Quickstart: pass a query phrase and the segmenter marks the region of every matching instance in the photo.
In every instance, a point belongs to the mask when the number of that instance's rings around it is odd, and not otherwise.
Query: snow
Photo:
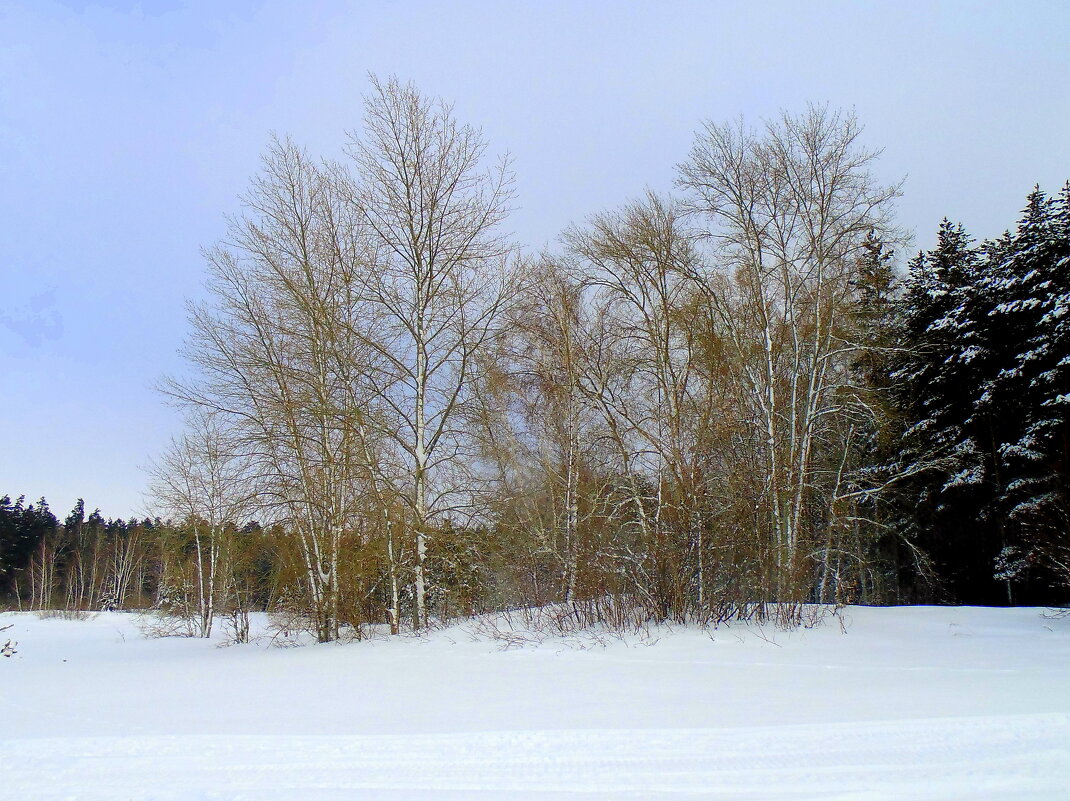
[[[188,639],[146,639],[131,614],[103,613],[83,622],[40,618],[30,614],[0,614],[3,637],[18,640],[17,655],[0,663],[0,799],[258,799],[837,799],[1061,799],[1070,787],[1070,621],[1040,610],[944,607],[850,608],[819,626],[789,633],[740,625],[709,632],[689,628],[657,629],[641,636],[548,639],[509,649],[462,623],[424,636],[278,649],[265,642],[238,646]]]

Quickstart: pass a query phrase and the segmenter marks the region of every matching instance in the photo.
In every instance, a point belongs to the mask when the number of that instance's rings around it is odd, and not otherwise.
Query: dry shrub
[[[75,609],[46,609],[40,610],[35,613],[38,619],[58,619],[74,621],[86,621],[95,617],[96,613],[87,610]]]

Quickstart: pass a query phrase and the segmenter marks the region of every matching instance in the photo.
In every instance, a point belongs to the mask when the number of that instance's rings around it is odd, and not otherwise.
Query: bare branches
[[[845,453],[828,455],[840,469],[822,467],[823,450],[837,440],[850,448],[850,436],[839,438],[832,430],[844,423],[844,408],[865,406],[849,364],[857,345],[850,324],[856,268],[873,232],[894,240],[890,208],[899,188],[878,186],[867,169],[877,154],[859,147],[860,128],[854,117],[811,106],[802,116],[783,115],[758,133],[742,125],[705,124],[686,162],[680,166],[680,185],[688,192],[690,212],[724,264],[730,268],[733,281],[720,289],[729,296],[713,303],[743,379],[733,383],[748,390],[743,403],[755,442],[762,442],[768,479],[764,495],[778,556],[778,575],[794,574],[807,519],[816,513],[818,475],[841,475]]]
[[[338,181],[361,237],[373,242],[376,260],[357,276],[360,316],[348,331],[380,359],[384,369],[375,379],[379,413],[372,419],[382,439],[393,443],[395,473],[378,472],[378,480],[407,504],[416,538],[416,621],[426,621],[427,608],[424,566],[430,525],[450,510],[459,511],[470,505],[474,476],[466,459],[474,453],[470,434],[462,424],[462,410],[473,403],[477,353],[499,334],[499,323],[513,290],[508,265],[510,246],[499,231],[512,196],[512,176],[506,159],[490,169],[482,167],[487,146],[478,130],[456,122],[449,107],[392,78],[384,82],[372,76],[373,92],[366,102],[363,132],[352,137],[349,149],[356,175]]]
[[[898,190],[875,183],[856,119],[817,107],[752,128],[706,124],[680,173],[681,199],[651,193],[566,231],[560,253],[520,262],[503,228],[514,194],[509,158],[491,159],[481,131],[457,121],[448,105],[396,80],[372,77],[361,129],[350,134],[344,162],[319,164],[288,140],[274,140],[224,241],[208,251],[209,301],[190,308],[192,381],[167,383],[165,391],[215,432],[169,453],[158,491],[162,503],[209,522],[253,513],[287,531],[297,553],[296,590],[321,640],[338,636],[346,597],[397,633],[407,612],[417,628],[448,608],[443,584],[488,568],[482,542],[494,542],[503,598],[566,603],[588,615],[643,609],[650,619],[715,621],[773,600],[788,602],[786,621],[815,584],[815,560],[824,562],[819,591],[838,582],[833,559],[862,564],[853,549],[867,496],[850,480],[860,434],[880,413],[852,366],[860,342],[853,314],[858,266],[873,231],[894,238],[889,207]],[[229,486],[231,466],[248,488],[235,507],[212,495],[216,483]],[[475,608],[466,588],[461,606]]]

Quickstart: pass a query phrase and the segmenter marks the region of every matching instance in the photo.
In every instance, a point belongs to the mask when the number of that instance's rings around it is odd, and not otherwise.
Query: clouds
[[[7,308],[0,309],[0,325],[21,339],[25,346],[36,349],[45,342],[57,340],[63,335],[63,320],[56,301],[56,289],[53,288],[30,296],[25,302],[13,304]]]

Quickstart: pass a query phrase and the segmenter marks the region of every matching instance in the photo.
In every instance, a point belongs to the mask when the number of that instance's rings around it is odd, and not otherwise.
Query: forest
[[[0,603],[19,609],[152,609],[167,631],[205,637],[221,625],[238,641],[249,638],[249,612],[268,611],[279,624],[326,641],[360,636],[376,625],[397,633],[491,611],[544,608],[552,626],[626,628],[665,621],[711,625],[744,618],[797,626],[808,604],[1060,605],[1070,600],[1070,182],[1052,195],[1034,187],[1004,236],[981,242],[948,218],[939,223],[936,247],[908,257],[909,237],[895,223],[901,185],[883,185],[855,115],[818,105],[761,122],[705,122],[677,168],[673,193],[650,192],[572,225],[544,252],[528,253],[508,232],[515,197],[512,164],[445,103],[395,79],[373,80],[363,119],[338,160],[320,160],[286,137],[273,140],[224,239],[206,250],[206,299],[190,304],[185,373],[160,380],[160,390],[184,417],[184,431],[149,467],[150,520],[107,519],[81,502],[61,521],[42,500],[0,498]]]

